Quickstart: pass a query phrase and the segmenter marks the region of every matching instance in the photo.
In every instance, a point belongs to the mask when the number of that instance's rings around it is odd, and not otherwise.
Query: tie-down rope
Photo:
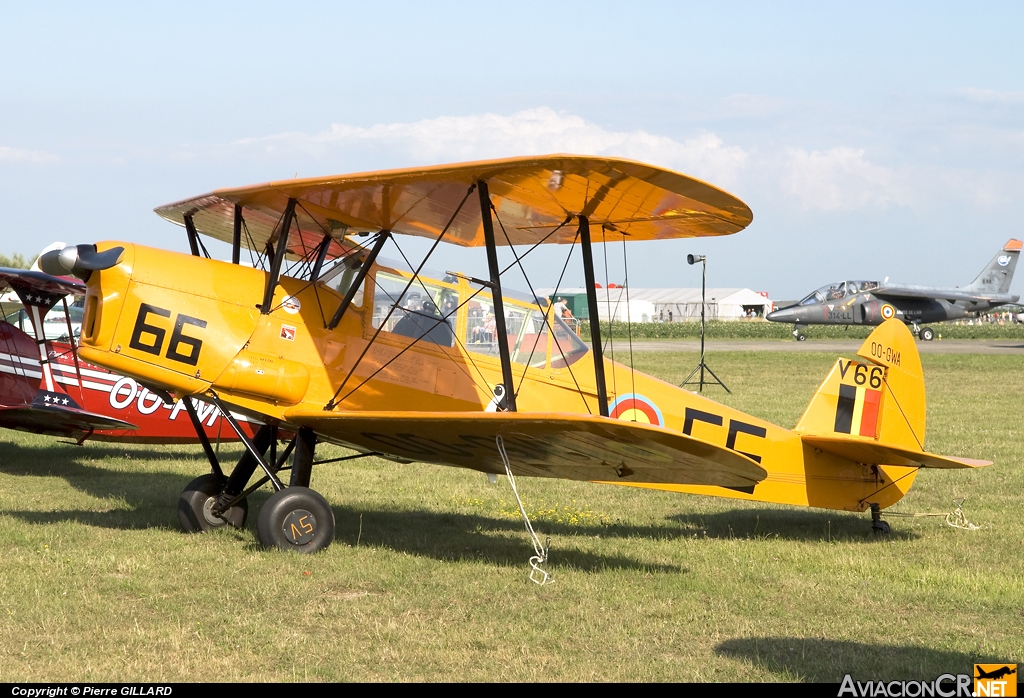
[[[530,535],[535,554],[530,559],[531,570],[530,575],[530,580],[539,585],[543,585],[547,583],[553,583],[553,576],[539,566],[547,563],[550,541],[549,536],[543,546],[534,530],[520,498],[510,464],[504,446],[502,438],[499,434],[496,438],[497,448],[502,459],[509,482],[522,516],[526,529]]]
[[[886,517],[904,517],[908,518],[931,517],[945,517],[945,523],[951,527],[967,530],[979,530],[981,527],[967,520],[967,519],[962,507],[967,497],[962,497],[953,499],[955,508],[948,513],[916,513],[886,512]]]

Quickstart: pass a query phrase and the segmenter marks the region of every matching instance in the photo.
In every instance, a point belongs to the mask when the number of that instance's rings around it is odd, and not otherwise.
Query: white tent
[[[633,322],[670,321],[699,321],[701,314],[701,288],[630,288],[627,293],[626,289],[618,287],[609,289],[602,288],[596,289],[599,317],[606,322],[610,318],[617,322],[626,321],[627,317]],[[751,317],[762,317],[773,309],[773,304],[766,294],[755,292],[746,288],[707,288],[705,295],[707,304],[706,319],[735,320]],[[559,289],[559,296],[584,295],[586,290],[582,288]],[[540,296],[550,295],[554,289],[537,289]]]

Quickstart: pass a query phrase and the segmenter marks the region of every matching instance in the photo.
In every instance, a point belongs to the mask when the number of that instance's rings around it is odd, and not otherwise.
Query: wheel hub
[[[214,514],[213,509],[217,502],[217,498],[212,496],[207,498],[203,505],[203,515],[206,522],[213,526],[219,526],[224,524],[226,520],[222,517]]]
[[[302,546],[310,543],[313,539],[317,529],[317,522],[315,516],[306,509],[295,509],[284,518],[282,527],[286,540],[296,546]]]

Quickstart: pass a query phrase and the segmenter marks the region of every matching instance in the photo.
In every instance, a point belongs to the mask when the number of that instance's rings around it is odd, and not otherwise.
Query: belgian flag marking
[[[875,438],[877,434],[877,427],[882,395],[882,391],[840,383],[834,430],[836,432],[864,436]]]

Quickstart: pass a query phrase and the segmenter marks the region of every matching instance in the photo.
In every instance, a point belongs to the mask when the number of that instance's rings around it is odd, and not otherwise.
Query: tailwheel
[[[223,477],[213,474],[208,474],[196,478],[187,485],[179,498],[177,510],[179,523],[185,532],[202,532],[229,525],[236,528],[243,527],[247,518],[248,502],[243,499],[219,515],[213,514],[214,506],[226,483]]]
[[[328,547],[333,540],[335,532],[335,520],[333,510],[321,495],[305,487],[295,486],[275,492],[261,508],[257,527],[259,539],[264,546],[305,553],[315,553]]]
[[[872,522],[872,532],[877,536],[887,535],[892,532],[890,525],[885,521],[881,519],[880,508],[878,504],[871,504],[870,506]]]

